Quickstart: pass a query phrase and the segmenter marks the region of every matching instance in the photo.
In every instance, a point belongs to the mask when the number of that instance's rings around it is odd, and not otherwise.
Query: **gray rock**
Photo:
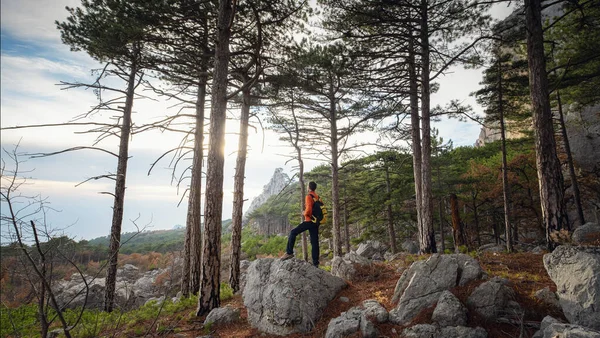
[[[340,301],[344,303],[348,303],[350,300],[349,298],[345,297],[343,297],[343,296],[339,298]]]
[[[600,332],[592,329],[577,325],[568,324],[560,323],[551,323],[542,330],[538,331],[534,337],[539,338],[600,338]],[[542,335],[538,335],[539,332]]]
[[[239,289],[238,293],[242,294],[246,283],[247,270],[251,263],[250,261],[246,260],[241,260],[240,263],[240,276]]]
[[[403,337],[408,338],[424,338],[439,337],[440,332],[436,326],[429,324],[420,324],[407,328],[403,330]]]
[[[368,259],[373,259],[374,254],[379,254],[381,258],[388,249],[386,245],[378,241],[369,240],[361,243],[356,251],[357,254]]]
[[[122,269],[117,269],[117,274],[116,272],[117,279],[121,279],[129,281],[134,281],[138,278],[139,274],[139,268],[131,264],[125,264]]]
[[[449,291],[443,291],[439,298],[435,309],[432,315],[432,321],[442,327],[449,326],[465,326],[467,322],[467,310],[456,296]]]
[[[557,286],[557,295],[564,314],[571,324],[575,324],[594,329],[600,331],[600,247],[582,247],[560,246],[550,253],[543,256],[544,265],[550,277]]]
[[[210,311],[205,320],[204,325],[211,323],[216,324],[220,324],[231,323],[236,322],[240,320],[240,313],[239,309],[235,309],[227,306],[220,308],[216,308]]]
[[[494,253],[494,252],[498,253],[506,251],[506,247],[499,245],[498,245],[494,243],[489,243],[491,244],[487,244],[483,245],[480,247],[478,249],[479,252],[489,252]]]
[[[362,314],[362,310],[355,306],[346,312],[343,312],[339,317],[334,318],[329,322],[325,337],[328,338],[341,338],[346,337],[355,333],[359,331],[360,327]]]
[[[574,244],[581,245],[598,245],[600,242],[600,225],[594,223],[588,222],[574,230],[572,236],[572,240]]]
[[[535,292],[534,297],[543,303],[550,305],[558,309],[560,308],[560,305],[559,300],[557,296],[554,292],[551,291],[549,287],[545,287],[544,289],[539,290]]]
[[[408,328],[403,331],[403,337],[410,338],[430,338],[434,337],[453,338],[487,338],[487,333],[483,328],[479,327],[474,328],[461,326],[457,326],[455,327],[451,326],[440,328],[434,325],[428,324],[420,324]]]
[[[539,330],[531,337],[534,338],[543,338],[544,336],[544,330],[551,324],[556,323],[560,323],[560,321],[550,316],[545,316],[540,324],[540,330]]]
[[[378,331],[376,328],[366,315],[364,309],[358,307],[354,307],[346,312],[344,312],[339,316],[333,319],[329,322],[325,337],[328,338],[340,338],[349,336],[360,331],[362,338],[374,338],[378,337]]]
[[[290,180],[288,175],[283,171],[283,168],[276,168],[273,175],[270,180],[268,184],[264,186],[261,194],[253,199],[248,209],[244,214],[243,219],[247,219],[247,216],[267,201],[270,197],[278,194],[288,185]]]
[[[541,246],[536,246],[530,250],[531,253],[540,254],[544,252],[545,250],[546,249]]]
[[[467,305],[484,318],[490,320],[505,314],[516,305],[513,303],[509,303],[515,299],[515,295],[514,290],[507,286],[508,280],[499,277],[495,277],[490,280],[478,286],[472,293],[467,300]]]
[[[269,258],[255,260],[248,269],[247,280],[243,295],[244,304],[248,312],[248,321],[254,327],[265,333],[280,335],[285,335],[297,332],[307,332],[311,330],[322,314],[327,305],[346,284],[343,279],[334,276],[303,261],[294,259],[284,261]]]
[[[375,338],[379,337],[379,332],[371,320],[368,319],[364,311],[361,317],[360,324],[361,337],[366,338]]]
[[[338,256],[334,257],[331,263],[331,273],[335,276],[342,278],[348,281],[353,281],[356,275],[356,267],[367,267],[372,265],[371,261],[368,259],[359,255],[356,252],[352,251],[342,257]]]
[[[401,248],[406,252],[412,254],[418,254],[419,252],[419,248],[418,244],[414,241],[410,240],[406,240],[401,244]]]
[[[153,297],[147,300],[144,304],[145,306],[153,302],[154,302],[154,304],[158,306],[159,305],[163,303],[165,299],[165,296],[160,296],[162,297]]]
[[[384,254],[384,259],[389,262],[389,261],[393,261],[397,259],[403,255],[403,253],[402,252],[393,254],[389,251]]]
[[[365,310],[364,311],[365,316],[370,320],[374,321],[378,323],[384,323],[388,321],[389,315],[387,311],[376,299],[370,299],[363,301],[362,305]]]
[[[397,304],[396,308],[389,312],[391,322],[398,325],[407,325],[421,311],[437,302],[442,292],[459,285],[464,285],[470,281],[483,277],[484,273],[478,262],[471,257],[463,254],[444,255],[434,254],[427,260],[414,262],[401,276],[397,283],[392,302]]]
[[[487,338],[488,336],[487,332],[483,328],[479,327],[474,328],[470,327],[459,326],[453,327],[454,326],[449,326],[441,329],[439,335],[435,337],[454,338]]]

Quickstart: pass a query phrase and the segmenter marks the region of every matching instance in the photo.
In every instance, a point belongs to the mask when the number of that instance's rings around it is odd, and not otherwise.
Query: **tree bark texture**
[[[202,198],[201,189],[201,182],[204,153],[204,129],[205,111],[206,91],[208,80],[207,72],[209,67],[208,44],[209,33],[208,28],[208,20],[206,15],[202,15],[203,35],[202,43],[204,47],[204,52],[201,57],[199,71],[199,89],[196,108],[197,110],[196,133],[195,137],[200,141],[199,144],[195,144],[195,150],[194,155],[198,154],[199,158],[194,165],[194,171],[198,178],[198,183],[194,188],[198,190],[195,193],[196,201],[194,202],[195,206],[195,210],[198,214],[194,221],[195,222],[191,235],[192,239],[191,244],[190,279],[190,289],[193,294],[198,294],[200,287],[200,281],[202,257],[202,243],[201,218],[202,220],[201,203]]]
[[[430,64],[429,60],[430,54],[428,23],[428,0],[421,0],[421,55],[422,55],[421,62],[422,66],[421,73],[421,100],[422,150],[421,154],[422,158],[422,184],[421,188],[422,200],[422,227],[419,232],[420,246],[421,253],[437,253],[433,225],[432,187],[431,168],[431,138],[430,115]]]
[[[502,64],[500,61],[500,56],[498,56],[498,106],[500,122],[501,141],[502,163],[503,200],[504,204],[505,238],[506,236],[506,248],[507,252],[513,252],[513,244],[511,228],[510,189],[508,182],[508,168],[507,161],[506,140],[505,133],[506,135],[504,116],[502,78],[503,74],[502,69]]]
[[[242,91],[242,100],[238,149],[234,179],[233,215],[232,216],[232,232],[229,282],[235,293],[239,291],[241,246],[242,224],[244,193],[244,188],[245,168],[247,155],[248,133],[248,128],[250,112],[250,89],[247,88]]]
[[[345,232],[344,241],[346,253],[348,253],[351,251],[350,242],[350,234],[348,220],[348,200],[346,192],[346,184],[344,184],[344,226]]]
[[[567,158],[567,162],[569,169],[569,175],[571,182],[573,193],[574,200],[577,211],[577,215],[580,225],[585,225],[585,220],[581,200],[579,186],[577,179],[577,176],[575,172],[574,163],[572,155],[566,127],[565,123],[564,118],[561,99],[558,89],[556,94],[559,114],[559,119],[562,135],[564,148]],[[571,226],[567,223],[569,231]]]
[[[388,225],[388,234],[390,238],[390,249],[393,255],[397,252],[396,241],[396,237],[395,233],[393,216],[392,203],[391,185],[390,181],[389,168],[386,163],[385,167],[386,181],[387,204],[386,209]]]
[[[227,80],[229,56],[229,46],[231,34],[231,26],[234,14],[234,2],[230,0],[220,0],[217,24],[217,35],[215,41],[215,58],[211,106],[210,143],[208,157],[207,177],[205,197],[205,210],[200,281],[200,290],[198,299],[197,316],[201,316],[220,306],[220,268],[221,258],[220,253],[223,192],[224,143],[227,101]]]
[[[450,199],[451,213],[453,233],[455,252],[460,252],[459,246],[465,246],[464,235],[463,230],[460,218],[458,203],[458,199],[456,194],[450,194]]]
[[[544,50],[541,11],[541,0],[525,0],[527,41],[527,53],[529,68],[529,81],[533,115],[533,124],[536,153],[536,163],[540,193],[542,219],[546,232],[547,245],[549,250],[553,250],[557,244],[551,239],[551,232],[559,230],[565,226],[566,216],[563,195],[563,178],[559,161],[557,155],[549,96]]]
[[[418,103],[418,89],[414,41],[411,35],[409,42],[409,54],[408,58],[409,78],[409,87],[411,119],[411,135],[413,158],[413,169],[415,188],[415,198],[417,218],[417,226],[420,235],[422,227],[422,196],[421,192],[422,182],[422,175],[421,164],[422,166],[421,145],[420,122]]]
[[[130,70],[127,87],[126,99],[121,127],[119,153],[117,168],[114,198],[112,222],[109,249],[109,263],[107,269],[104,310],[110,313],[114,307],[114,298],[115,294],[117,265],[120,246],[121,232],[124,208],[124,203],[128,157],[128,149],[131,130],[132,119],[131,119],[134,96],[137,68],[135,62],[133,62]]]
[[[194,138],[194,154],[192,162],[191,177],[186,224],[186,230],[184,246],[184,260],[181,287],[182,295],[187,298],[191,293],[194,294],[198,292],[199,286],[200,267],[201,259],[201,198],[202,176],[204,124],[204,109],[206,90],[206,76],[202,76],[199,80],[196,103],[196,116]]]
[[[333,252],[334,256],[342,256],[342,247],[340,227],[339,188],[339,168],[338,159],[339,155],[338,150],[338,144],[337,115],[333,79],[331,77],[330,82],[329,98],[330,104],[330,117],[331,121],[330,128],[331,135],[330,139],[331,147],[331,162],[332,184],[332,222],[333,244]]]

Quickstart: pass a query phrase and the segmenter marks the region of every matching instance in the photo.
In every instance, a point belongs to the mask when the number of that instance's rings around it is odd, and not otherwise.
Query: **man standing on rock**
[[[313,207],[315,202],[320,201],[318,194],[316,192],[317,184],[314,182],[309,182],[308,187],[309,191],[305,199],[304,221],[291,231],[288,237],[288,241],[285,255],[281,257],[281,260],[286,260],[294,257],[293,251],[297,235],[307,230],[308,230],[310,235],[311,249],[313,263],[317,268],[319,265],[319,243],[318,232],[320,221],[323,218],[322,211],[320,216],[313,215]]]

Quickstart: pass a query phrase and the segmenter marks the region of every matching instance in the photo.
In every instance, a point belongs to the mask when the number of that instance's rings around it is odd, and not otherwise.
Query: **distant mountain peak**
[[[263,188],[263,192],[258,196],[253,199],[248,210],[244,213],[244,219],[246,219],[247,215],[258,208],[263,204],[272,196],[279,194],[288,184],[290,180],[289,176],[283,171],[283,168],[276,168],[273,175],[270,180]]]

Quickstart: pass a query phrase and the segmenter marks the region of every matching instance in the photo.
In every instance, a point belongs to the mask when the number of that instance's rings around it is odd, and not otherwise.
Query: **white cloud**
[[[78,0],[2,0],[1,23],[2,31],[9,33],[17,38],[41,42],[60,42],[60,34],[54,22],[56,20],[62,21],[66,18],[68,13],[64,6],[77,7],[81,2]]]

